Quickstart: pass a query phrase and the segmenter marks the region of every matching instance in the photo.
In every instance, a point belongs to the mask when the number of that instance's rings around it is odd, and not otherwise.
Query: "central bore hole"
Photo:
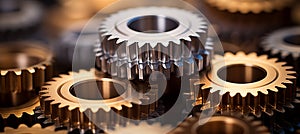
[[[10,69],[23,68],[21,69],[26,68],[35,65],[36,65],[42,62],[44,60],[40,57],[38,57],[30,55],[25,54],[20,52],[21,53],[11,53],[13,54],[6,53],[0,54],[0,69],[3,70]]]
[[[300,46],[300,34],[298,35],[294,35],[288,36],[284,38],[284,41],[292,45],[295,45]]]
[[[117,83],[114,83],[110,81],[103,81],[87,80],[89,81],[85,81],[78,83],[74,84],[70,89],[70,93],[74,96],[82,99],[93,100],[102,100],[115,98],[119,96],[125,92],[125,90],[123,86]]]
[[[137,17],[132,19],[127,24],[129,28],[133,30],[138,32],[149,33],[161,33],[170,31],[175,29],[179,26],[179,22],[171,18],[160,16],[140,16],[142,17]]]
[[[263,68],[256,66],[247,66],[242,64],[238,64],[236,65],[232,65],[221,68],[217,73],[218,77],[220,77],[222,80],[234,83],[251,83],[259,81],[266,77],[267,73],[266,72]]]
[[[243,127],[238,124],[232,123],[227,123],[224,121],[216,121],[214,122],[208,122],[205,124],[201,126],[200,126],[196,129],[196,133],[199,134],[241,134],[245,133]]]

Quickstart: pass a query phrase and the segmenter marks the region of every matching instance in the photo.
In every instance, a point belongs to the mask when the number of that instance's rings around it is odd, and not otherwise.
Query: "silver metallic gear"
[[[208,25],[204,17],[185,10],[168,7],[141,7],[139,8],[127,9],[114,14],[107,18],[101,25],[99,30],[100,34],[101,46],[104,55],[104,59],[110,60],[108,64],[120,64],[117,66],[125,66],[126,68],[122,72],[127,74],[127,79],[134,79],[135,77],[139,77],[139,79],[144,79],[145,75],[161,66],[163,70],[171,68],[172,64],[179,67],[186,63],[191,66],[191,64],[200,64],[197,70],[202,70],[203,63],[203,59],[201,51],[205,50],[204,46],[206,42],[207,36]],[[117,69],[108,70],[100,66],[99,68],[113,76],[126,77],[126,75],[118,74]],[[195,58],[193,60],[193,53]]]
[[[228,10],[228,11],[233,13],[237,12],[244,13],[256,13],[267,12],[271,12],[275,10],[280,10],[288,6],[290,6],[293,2],[293,0],[241,0],[206,0],[208,3],[220,9],[221,10]]]
[[[142,132],[144,134],[165,134],[171,131],[172,129],[173,128],[169,125],[163,125],[160,123],[156,123],[150,124],[144,121],[141,122],[137,124],[131,124],[124,127],[119,127],[114,130],[111,130],[106,133],[109,134],[140,134]]]
[[[199,121],[199,115],[197,115],[193,117],[188,118],[182,123],[178,125],[178,127],[173,130],[170,134],[200,134],[205,133],[203,134],[210,133],[226,133],[253,134],[268,134],[270,133],[267,127],[263,126],[262,122],[255,120],[254,121],[254,117],[248,116],[248,117],[240,115],[239,113],[232,113],[226,112],[228,113],[216,114],[211,117],[202,118],[201,117]]]
[[[37,124],[29,128],[28,126],[21,124],[23,125],[21,125],[16,129],[11,128],[7,127],[4,130],[4,132],[0,132],[0,134],[67,134],[67,131],[62,130],[58,131],[55,131],[55,130],[54,126],[50,126],[50,127],[43,128],[39,125]]]
[[[235,55],[231,53],[226,53],[224,57],[216,55],[212,61],[212,69],[209,71],[201,73],[201,79],[192,84],[194,91],[194,95],[196,98],[194,105],[204,105],[203,108],[212,107],[217,107],[221,111],[237,111],[246,115],[250,113],[259,117],[262,111],[269,115],[272,115],[274,110],[281,112],[285,111],[283,107],[293,108],[292,102],[295,98],[295,79],[296,79],[294,71],[289,71],[293,68],[290,66],[285,66],[286,63],[282,62],[277,62],[277,58],[270,59],[265,55],[259,56],[255,53],[251,53],[247,55],[243,52],[239,52]],[[210,95],[211,99],[206,98]],[[221,98],[221,100],[215,101]]]
[[[44,115],[50,119],[49,121],[54,122],[57,127],[66,126],[71,131],[75,129],[80,129],[80,131],[84,131],[88,130],[97,131],[99,127],[104,130],[119,125],[124,125],[128,123],[127,118],[133,119],[139,119],[149,114],[155,110],[155,103],[148,104],[150,99],[156,95],[154,94],[150,95],[134,92],[132,86],[124,81],[109,78],[105,78],[105,75],[92,69],[91,71],[80,70],[79,73],[72,72],[68,75],[62,75],[58,78],[54,78],[54,81],[47,83],[40,92],[41,107]],[[121,115],[127,119],[120,118]],[[120,114],[120,116],[116,116],[115,114]],[[141,105],[146,103],[149,105]],[[84,88],[85,91],[81,90]]]

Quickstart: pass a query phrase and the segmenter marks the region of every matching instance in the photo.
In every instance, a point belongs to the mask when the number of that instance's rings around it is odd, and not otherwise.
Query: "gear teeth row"
[[[251,53],[247,55],[243,52],[239,52],[235,55],[231,53],[226,53],[224,57],[217,55],[214,58],[212,62],[212,70],[205,72],[201,73],[201,79],[191,84],[194,90],[192,94],[194,95],[196,101],[193,105],[202,105],[206,108],[213,107],[218,107],[218,110],[223,111],[236,111],[240,112],[245,115],[252,113],[256,116],[261,116],[262,112],[266,113],[271,116],[273,114],[273,110],[275,110],[284,113],[284,107],[294,108],[291,102],[295,99],[295,71],[289,71],[293,68],[289,66],[285,66],[285,63],[281,62],[277,62],[277,59],[268,59],[266,55],[259,56],[255,53]],[[222,69],[226,67],[235,66],[235,65],[256,66],[264,70],[267,75],[263,78],[258,81],[254,82],[246,83],[241,83],[229,82],[221,79],[219,75],[218,75]],[[227,75],[234,75],[231,73],[227,73]],[[267,76],[271,74],[275,76]],[[238,73],[242,73],[242,71]]]

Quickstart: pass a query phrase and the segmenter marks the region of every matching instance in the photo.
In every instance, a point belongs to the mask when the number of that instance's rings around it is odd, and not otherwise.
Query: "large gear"
[[[75,129],[80,129],[80,131],[85,131],[89,129],[96,131],[100,128],[105,130],[118,125],[123,125],[129,122],[121,120],[121,115],[126,118],[135,119],[140,119],[145,116],[147,116],[150,112],[154,111],[155,102],[147,105],[141,105],[154,96],[146,96],[146,94],[142,94],[137,92],[133,92],[134,89],[129,84],[124,81],[109,78],[105,78],[105,75],[92,69],[91,71],[80,70],[79,73],[72,72],[68,75],[62,75],[58,78],[54,78],[54,81],[50,82],[42,88],[45,90],[40,91],[41,106],[45,116],[51,119],[58,127],[63,126],[68,127],[72,131]],[[120,116],[116,116],[115,113],[121,114]]]
[[[25,134],[25,133],[28,134],[65,134],[68,132],[66,131],[62,131],[64,130],[59,131],[55,131],[55,128],[52,126],[44,128],[43,128],[39,125],[37,124],[33,126],[29,128],[29,127],[25,125],[21,125],[17,128],[19,129],[15,129],[7,127],[5,128],[3,133],[1,131],[0,134]]]
[[[119,76],[123,77],[127,76],[128,79],[133,79],[138,76],[140,80],[144,78],[152,70],[158,70],[161,66],[163,70],[171,68],[173,64],[181,67],[185,63],[190,66],[198,63],[198,70],[203,70],[203,51],[205,50],[204,46],[206,42],[208,26],[204,17],[193,13],[189,11],[170,7],[141,7],[139,8],[127,9],[114,14],[107,18],[101,25],[99,30],[100,34],[101,45],[105,58],[112,69],[111,70],[107,70],[100,67],[104,72],[107,72],[113,76]],[[125,69],[117,69],[114,66],[121,68],[125,65]],[[122,74],[118,74],[116,70],[121,70]],[[191,74],[191,71],[186,73]]]
[[[284,112],[284,107],[294,108],[291,103],[295,98],[295,90],[296,92],[295,83],[295,71],[289,71],[293,68],[290,66],[283,66],[287,63],[281,62],[277,62],[277,58],[269,59],[266,55],[258,56],[255,52],[247,55],[243,52],[239,52],[235,55],[231,53],[226,53],[224,57],[216,55],[212,62],[212,70],[202,73],[199,80],[193,84],[196,98],[196,102],[195,105],[204,105],[204,107],[218,107],[218,110],[223,111],[237,111],[246,115],[251,113],[259,117],[262,112],[272,115],[274,110],[281,112]],[[215,98],[207,99],[210,93],[210,97],[217,97]]]
[[[276,10],[280,10],[292,4],[293,2],[293,0],[241,0],[206,0],[208,3],[220,9],[221,10],[227,10],[230,12],[251,13],[249,12],[253,13],[270,12]]]
[[[188,134],[217,133],[228,133],[259,134],[266,134],[270,133],[267,127],[263,126],[262,122],[255,120],[254,121],[254,117],[247,117],[243,116],[238,113],[228,113],[216,114],[211,117],[201,118],[201,116],[199,120],[199,115],[192,117],[187,118],[184,122],[178,125],[178,127],[173,130],[170,134]]]
[[[107,134],[140,134],[142,131],[145,134],[165,134],[171,131],[172,129],[171,125],[163,125],[160,123],[152,123],[152,124],[145,122],[147,121],[143,121],[137,124],[131,124],[124,127],[119,127],[114,130],[108,131]]]
[[[22,118],[23,112],[33,116],[33,110],[35,106],[39,105],[37,92],[41,87],[45,81],[49,80],[52,76],[52,54],[46,48],[41,46],[41,44],[34,42],[11,42],[9,43],[5,43],[0,45],[0,73],[1,71],[0,92],[1,99],[0,104],[0,114],[4,119],[12,115],[18,118]]]

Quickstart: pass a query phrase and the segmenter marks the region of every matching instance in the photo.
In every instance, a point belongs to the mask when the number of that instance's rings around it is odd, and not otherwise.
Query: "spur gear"
[[[139,8],[136,8],[124,10],[117,13],[113,14],[104,21],[101,24],[99,31],[100,33],[101,47],[103,51],[104,57],[98,57],[98,58],[107,60],[108,67],[113,68],[110,70],[100,66],[97,67],[113,76],[119,76],[123,77],[127,76],[128,79],[133,79],[137,77],[140,79],[144,79],[153,70],[158,70],[161,68],[168,71],[173,65],[181,67],[185,63],[190,66],[194,64],[198,64],[198,70],[203,70],[203,61],[208,62],[202,56],[207,38],[208,25],[204,17],[193,13],[189,11],[170,7],[143,7]],[[116,71],[121,70],[121,74]],[[122,69],[123,66],[126,69]],[[189,74],[192,72],[186,72]]]
[[[237,113],[230,113],[226,112],[221,114],[216,114],[211,117],[203,118],[204,119],[199,118],[199,114],[193,117],[188,118],[182,123],[178,125],[178,127],[173,130],[170,134],[193,134],[212,133],[228,133],[259,134],[268,134],[270,133],[267,127],[263,126],[262,122],[253,119],[255,118],[250,116],[246,117],[241,115]]]
[[[42,91],[40,91],[41,97],[40,96],[42,110],[45,116],[51,120],[51,122],[55,123],[57,127],[62,127],[60,126],[68,127],[71,132],[75,129],[80,129],[80,131],[91,130],[96,132],[99,128],[105,130],[115,126],[127,124],[126,119],[141,119],[146,116],[151,112],[154,111],[154,103],[150,104],[146,102],[154,96],[148,96],[137,92],[133,92],[133,88],[125,81],[108,78],[105,78],[104,74],[91,69],[90,71],[80,70],[79,73],[72,72],[68,75],[62,75],[58,78],[54,78],[54,81],[46,83],[49,85],[44,86]],[[121,115],[127,117],[125,119],[121,118]],[[141,105],[147,103],[150,105]],[[116,114],[120,114],[120,116],[116,116]]]
[[[26,134],[24,133],[29,134],[65,134],[68,132],[66,131],[62,131],[64,130],[59,131],[55,131],[55,128],[52,126],[44,128],[43,128],[38,124],[35,125],[31,127],[30,128],[25,125],[21,125],[17,128],[19,129],[15,129],[7,127],[6,127],[3,133],[1,131],[0,134]]]
[[[273,57],[277,57],[284,61],[285,61],[290,65],[294,66],[295,69],[298,75],[300,75],[300,27],[293,27],[289,28],[278,30],[272,33],[267,37],[265,39],[262,43],[261,46],[265,52],[266,52]],[[298,81],[300,82],[300,80],[298,77]],[[299,83],[297,83],[298,85],[299,87]]]
[[[277,58],[270,59],[265,55],[259,56],[255,53],[251,53],[247,55],[243,52],[239,52],[235,55],[231,53],[226,53],[224,57],[216,55],[212,61],[212,70],[202,73],[199,80],[193,84],[196,98],[196,101],[194,105],[203,105],[209,107],[218,107],[218,110],[223,111],[237,111],[246,115],[251,113],[259,117],[262,112],[272,115],[274,110],[281,112],[284,112],[284,107],[294,108],[291,103],[295,98],[295,93],[296,89],[294,84],[296,77],[294,76],[295,72],[291,71],[292,67],[290,66],[285,66],[286,63],[282,62],[277,62]],[[215,97],[217,98],[207,99],[210,93],[210,97]],[[218,100],[217,103],[212,101]]]
[[[160,123],[153,123],[151,124],[144,121],[141,122],[137,124],[131,124],[124,127],[120,127],[115,129],[115,130],[108,131],[107,134],[140,134],[142,131],[145,134],[165,134],[171,131],[172,129],[173,128],[169,125],[163,125]]]
[[[39,105],[37,92],[41,87],[45,81],[49,80],[52,76],[52,54],[46,48],[41,46],[41,44],[34,42],[9,42],[0,44],[0,80],[0,114],[4,119],[12,115],[18,118],[22,117],[24,112],[30,115],[33,115],[33,110],[35,106]]]
[[[230,12],[234,12],[232,13],[238,12],[246,14],[247,13],[256,13],[267,12],[271,12],[275,10],[280,10],[292,4],[293,2],[293,0],[241,0],[206,0],[208,3],[220,9],[221,10],[227,10]]]

